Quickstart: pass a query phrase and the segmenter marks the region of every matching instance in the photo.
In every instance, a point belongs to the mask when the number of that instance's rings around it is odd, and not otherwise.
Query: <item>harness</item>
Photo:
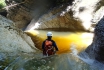
[[[53,50],[54,52],[54,49],[52,45],[52,41],[46,40],[45,42],[44,53],[42,54],[49,56],[49,55],[53,55],[54,54]]]

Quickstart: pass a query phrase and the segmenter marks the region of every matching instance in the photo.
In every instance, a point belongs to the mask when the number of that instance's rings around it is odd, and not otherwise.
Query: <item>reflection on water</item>
[[[82,32],[73,32],[75,33],[71,32],[64,32],[50,31],[54,34],[53,35],[52,39],[56,42],[59,49],[58,53],[60,54],[61,53],[69,52],[72,50],[70,48],[74,46],[78,51],[79,52],[86,48],[87,46],[91,44],[93,36],[93,34],[92,33]],[[38,30],[39,31],[35,30],[29,30],[31,31],[27,31],[26,33],[31,36],[31,37],[34,42],[36,47],[40,49],[41,49],[41,45],[43,41],[44,40],[48,37],[46,35],[48,31]]]

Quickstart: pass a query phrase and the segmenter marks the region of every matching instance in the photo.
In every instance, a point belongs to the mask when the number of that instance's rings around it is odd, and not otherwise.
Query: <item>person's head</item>
[[[51,40],[53,34],[51,33],[53,32],[47,32],[47,39]]]

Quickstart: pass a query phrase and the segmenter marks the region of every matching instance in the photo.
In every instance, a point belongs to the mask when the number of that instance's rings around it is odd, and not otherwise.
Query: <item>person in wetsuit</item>
[[[47,35],[47,39],[43,41],[42,45],[43,55],[46,56],[54,55],[56,52],[57,50],[58,52],[58,48],[54,40],[52,40],[52,32],[48,32]]]

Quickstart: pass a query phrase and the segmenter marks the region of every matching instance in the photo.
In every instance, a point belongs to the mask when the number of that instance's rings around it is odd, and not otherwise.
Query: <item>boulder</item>
[[[35,45],[29,36],[19,29],[15,27],[15,23],[10,20],[9,20],[4,17],[0,15],[0,53],[4,52],[9,53],[17,53],[24,52],[28,53],[33,52],[33,53],[37,51],[39,49],[35,48]]]

